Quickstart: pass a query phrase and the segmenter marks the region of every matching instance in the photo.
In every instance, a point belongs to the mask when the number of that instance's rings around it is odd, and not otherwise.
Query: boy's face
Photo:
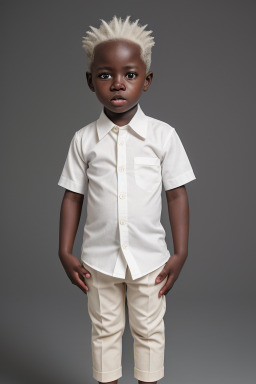
[[[110,115],[123,113],[133,108],[138,102],[142,92],[148,89],[152,80],[153,72],[146,73],[146,66],[140,57],[140,47],[138,44],[125,40],[112,41],[114,40],[98,44],[95,48],[94,53],[94,60],[91,68],[91,72],[86,72],[87,81],[90,88],[96,95],[99,100],[104,106],[106,111],[111,111]],[[122,97],[122,100],[113,100],[113,97]]]

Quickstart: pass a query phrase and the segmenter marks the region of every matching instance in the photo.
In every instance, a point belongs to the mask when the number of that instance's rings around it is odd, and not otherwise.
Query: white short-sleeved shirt
[[[71,191],[83,194],[87,197],[87,215],[85,224],[81,249],[81,260],[93,268],[105,274],[121,278],[125,278],[127,263],[131,271],[132,278],[137,279],[155,270],[166,263],[170,256],[165,239],[166,233],[160,221],[162,206],[161,193],[163,184],[165,191],[185,184],[196,178],[185,150],[175,128],[164,122],[145,115],[138,103],[138,109],[127,126],[117,127],[106,115],[103,108],[98,119],[75,132],[71,142],[67,156],[58,185]]]

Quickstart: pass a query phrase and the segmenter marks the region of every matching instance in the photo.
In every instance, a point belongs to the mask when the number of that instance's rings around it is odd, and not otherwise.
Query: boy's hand
[[[84,267],[79,261],[73,254],[66,254],[64,255],[60,255],[60,259],[65,270],[68,276],[72,283],[73,284],[77,285],[85,294],[87,294],[88,288],[86,284],[84,282],[85,278],[89,278],[91,276],[90,272],[86,269]]]
[[[179,275],[184,263],[186,259],[186,256],[179,255],[177,254],[173,254],[169,259],[163,268],[163,269],[156,278],[156,280],[155,280],[157,284],[164,280],[168,275],[168,278],[165,284],[161,289],[159,292],[159,296],[160,298],[162,294],[167,295],[167,294],[173,286]]]

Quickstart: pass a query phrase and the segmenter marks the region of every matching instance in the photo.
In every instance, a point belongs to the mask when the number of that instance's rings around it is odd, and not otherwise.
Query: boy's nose
[[[117,90],[121,89],[125,90],[125,85],[118,79],[114,79],[111,85],[111,90]]]

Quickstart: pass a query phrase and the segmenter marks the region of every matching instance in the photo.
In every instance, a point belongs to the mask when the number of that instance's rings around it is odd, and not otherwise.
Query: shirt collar
[[[146,138],[147,124],[147,117],[142,110],[139,104],[138,103],[138,108],[135,114],[128,124],[136,133],[144,139]],[[99,118],[96,122],[97,127],[97,131],[99,140],[101,140],[115,125],[106,115],[104,111],[104,107],[102,107],[102,110]]]

